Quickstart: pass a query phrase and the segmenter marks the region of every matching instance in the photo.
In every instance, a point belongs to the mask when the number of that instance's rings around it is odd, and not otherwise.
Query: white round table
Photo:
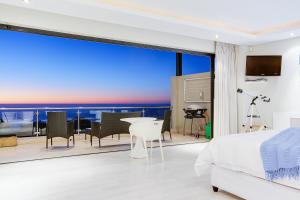
[[[141,137],[136,136],[136,141],[134,147],[131,152],[130,156],[133,158],[146,158],[147,156],[145,152],[144,147],[143,141]],[[156,119],[157,118],[149,117],[137,117],[133,118],[124,118],[119,120],[127,122],[131,124],[140,122],[149,121],[155,121]]]

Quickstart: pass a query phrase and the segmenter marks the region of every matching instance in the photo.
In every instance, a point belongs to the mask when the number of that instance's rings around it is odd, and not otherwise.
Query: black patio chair
[[[73,137],[73,147],[75,144],[74,129],[74,125],[73,121],[69,122],[67,122],[67,119],[66,112],[48,112],[47,116],[48,118],[48,120],[46,132],[46,148],[48,148],[48,141],[50,138],[51,142],[51,147],[52,145],[52,138],[57,137],[61,137],[67,139],[67,146],[69,149],[69,141],[70,137]]]
[[[170,110],[168,110],[164,112],[164,119],[162,127],[162,129],[161,134],[162,132],[163,141],[165,141],[164,133],[167,132],[169,132],[170,138],[172,141],[171,126],[171,119],[172,111]]]

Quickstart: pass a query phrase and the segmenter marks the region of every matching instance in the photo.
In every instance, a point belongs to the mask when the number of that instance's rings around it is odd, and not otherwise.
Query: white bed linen
[[[236,134],[228,136],[223,136],[212,140],[200,153],[195,164],[195,168],[196,172],[199,176],[204,173],[207,173],[211,166],[213,164],[230,170],[243,172],[259,178],[265,178],[265,174],[264,172],[263,165],[260,153],[260,147],[263,142],[269,139],[279,133],[275,131],[260,131],[258,132],[252,133]],[[276,181],[278,183],[299,189],[300,189],[300,180],[297,181],[295,180],[284,179]]]

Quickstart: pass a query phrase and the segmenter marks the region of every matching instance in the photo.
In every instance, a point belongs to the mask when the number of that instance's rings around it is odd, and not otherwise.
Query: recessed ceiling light
[[[295,35],[292,31],[290,34],[291,37],[295,36]]]
[[[24,3],[29,4],[30,2],[30,0],[23,0]]]
[[[219,37],[218,33],[217,35],[216,33],[215,38],[218,39]]]

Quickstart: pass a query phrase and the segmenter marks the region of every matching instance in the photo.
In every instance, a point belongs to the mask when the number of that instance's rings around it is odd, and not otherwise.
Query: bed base
[[[267,181],[263,179],[252,176],[245,173],[230,170],[213,165],[211,173],[211,184],[215,193],[220,189],[235,195],[244,199],[251,200],[261,200],[265,199],[280,200],[286,199],[293,200],[300,200],[300,190],[290,187],[275,183]]]
[[[215,186],[212,186],[212,188],[214,192],[218,192],[219,188]]]

